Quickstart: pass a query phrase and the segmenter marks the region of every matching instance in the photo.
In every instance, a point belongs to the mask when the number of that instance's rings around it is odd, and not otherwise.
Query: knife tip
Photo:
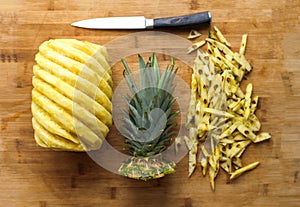
[[[70,24],[72,25],[70,26],[76,27],[80,27],[78,23],[79,22],[74,22]]]

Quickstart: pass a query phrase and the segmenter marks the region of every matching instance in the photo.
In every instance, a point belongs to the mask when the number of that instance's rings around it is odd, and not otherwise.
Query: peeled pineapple
[[[33,116],[32,123],[34,130],[34,138],[39,146],[58,150],[83,151],[98,149],[109,132],[109,129],[112,124],[112,83],[111,70],[107,61],[108,57],[105,47],[85,41],[81,41],[73,39],[55,39],[43,42],[40,46],[39,51],[35,56],[36,64],[33,68],[34,75],[32,79],[33,88],[32,93],[32,105],[31,107]]]

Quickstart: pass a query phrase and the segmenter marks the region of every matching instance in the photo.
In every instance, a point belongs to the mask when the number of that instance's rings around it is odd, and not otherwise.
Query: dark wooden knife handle
[[[160,18],[154,19],[154,23],[153,27],[155,28],[168,27],[184,27],[195,26],[199,25],[203,23],[210,23],[212,18],[211,19],[211,15],[209,11],[205,11],[207,12],[203,12],[189,15],[170,17]]]

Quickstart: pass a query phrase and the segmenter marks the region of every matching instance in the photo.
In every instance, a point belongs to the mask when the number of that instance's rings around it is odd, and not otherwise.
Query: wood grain
[[[185,0],[164,1],[156,0],[117,0],[113,1],[95,0],[78,1],[60,0],[37,1],[29,0],[0,0],[0,7],[0,166],[0,206],[11,207],[64,207],[113,206],[124,207],[141,206],[145,207],[156,206],[196,207],[201,206],[300,206],[300,144],[300,77],[300,2],[296,0],[283,0],[279,1],[259,0],[237,1],[239,0],[215,1]],[[207,177],[203,177],[198,170],[191,178],[187,177],[188,160],[186,156],[178,165],[176,174],[157,180],[142,182],[124,178],[105,170],[99,166],[85,153],[57,152],[40,148],[34,143],[30,112],[32,67],[34,63],[34,56],[42,42],[51,38],[74,38],[91,41],[100,44],[105,44],[117,38],[137,31],[105,31],[80,29],[69,26],[71,22],[87,18],[126,15],[144,15],[150,18],[180,15],[210,10],[213,17],[212,25],[217,25],[236,50],[239,46],[242,34],[248,33],[249,37],[246,56],[254,67],[246,82],[252,82],[254,86],[254,93],[261,97],[257,114],[262,122],[262,129],[271,133],[273,137],[270,141],[250,146],[243,158],[245,164],[258,160],[262,163],[258,168],[231,182],[226,174],[221,172],[216,181],[216,191],[212,193]],[[122,151],[122,140],[114,127],[107,140]],[[191,71],[186,65],[179,63],[181,70],[180,76],[189,83]],[[114,68],[113,78],[116,84],[121,80],[122,68],[117,64]],[[190,30],[164,30],[165,31],[186,38]],[[129,63],[134,65],[136,57],[132,56],[128,58]],[[201,26],[200,31],[205,35],[209,29]],[[162,64],[168,64],[165,59]]]

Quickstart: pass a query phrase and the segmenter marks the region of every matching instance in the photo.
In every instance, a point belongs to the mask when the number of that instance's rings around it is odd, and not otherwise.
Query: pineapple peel
[[[189,49],[190,53],[194,47],[197,52],[197,55],[194,61],[191,86],[191,94],[189,107],[187,117],[188,121],[186,125],[189,131],[189,136],[185,138],[189,151],[189,177],[194,171],[198,159],[203,175],[208,174],[212,190],[215,190],[215,179],[218,174],[220,167],[230,175],[230,179],[234,179],[245,172],[253,169],[259,165],[259,161],[243,167],[241,157],[247,147],[252,143],[260,142],[271,138],[270,134],[266,132],[259,132],[261,125],[259,119],[255,116],[258,100],[258,96],[252,96],[253,85],[249,82],[244,93],[240,87],[242,81],[247,73],[253,69],[244,56],[247,42],[247,35],[243,35],[239,53],[235,52],[230,49],[231,45],[225,38],[218,28],[214,26],[214,30],[209,32],[209,37],[203,42],[192,45]],[[203,52],[197,49],[207,44],[207,52]],[[198,144],[201,152],[197,154],[198,148]],[[199,158],[194,158],[199,154]]]

